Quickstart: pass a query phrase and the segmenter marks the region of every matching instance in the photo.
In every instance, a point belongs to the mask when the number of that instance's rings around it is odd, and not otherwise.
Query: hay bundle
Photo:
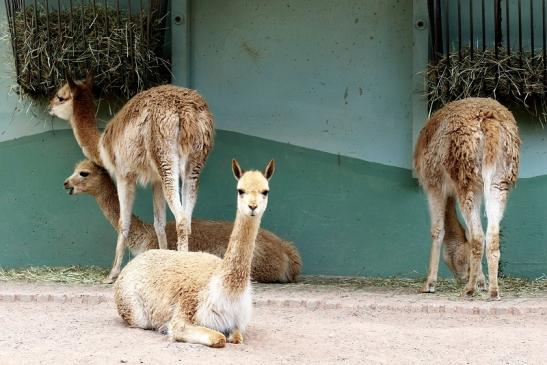
[[[156,15],[147,17],[144,13],[131,16],[108,7],[87,5],[83,4],[72,11],[62,10],[54,10],[30,6],[16,12],[10,21],[10,27],[17,74],[17,82],[22,92],[35,98],[48,97],[60,85],[64,82],[66,70],[77,77],[85,75],[90,69],[95,75],[95,86],[102,97],[121,96],[127,98],[146,88],[167,82],[169,78],[169,61],[160,54],[164,40],[163,18]]]
[[[451,101],[469,97],[491,97],[505,104],[517,104],[535,116],[539,117],[542,124],[547,118],[547,104],[545,96],[547,89],[544,71],[544,60],[542,54],[523,53],[522,56],[518,53],[513,52],[509,54],[506,49],[499,48],[497,58],[492,48],[484,51],[474,50],[473,59],[468,49],[462,50],[462,57],[455,53],[443,57],[436,63],[429,64],[427,72],[427,94],[432,109],[436,109]]]

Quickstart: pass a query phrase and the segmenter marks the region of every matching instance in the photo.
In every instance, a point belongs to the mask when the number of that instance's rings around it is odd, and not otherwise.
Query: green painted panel
[[[386,276],[391,275],[418,276],[426,273],[429,250],[428,216],[425,198],[409,170],[348,158],[231,132],[218,131],[216,147],[204,171],[195,217],[233,220],[236,200],[235,181],[230,170],[230,159],[236,157],[244,168],[262,168],[268,159],[276,158],[277,170],[271,182],[270,205],[263,222],[263,226],[294,242],[302,253],[305,274],[358,275]],[[0,144],[0,266],[92,264],[110,266],[115,244],[115,234],[101,214],[93,199],[89,197],[70,197],[63,191],[62,182],[71,172],[74,163],[82,157],[70,130],[53,133],[46,133]],[[505,273],[513,275],[535,277],[547,273],[547,247],[546,243],[547,199],[543,188],[547,183],[547,176],[521,180],[511,198],[503,225],[503,259]],[[142,190],[137,195],[136,212],[150,222],[152,213],[150,193]]]

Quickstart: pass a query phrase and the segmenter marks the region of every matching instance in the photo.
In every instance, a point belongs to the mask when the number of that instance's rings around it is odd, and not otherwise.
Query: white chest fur
[[[227,295],[220,279],[218,276],[213,276],[210,281],[206,292],[203,293],[195,316],[196,324],[204,326],[225,333],[229,333],[235,329],[244,331],[250,320],[252,311],[251,284],[249,283],[241,295],[235,297]]]

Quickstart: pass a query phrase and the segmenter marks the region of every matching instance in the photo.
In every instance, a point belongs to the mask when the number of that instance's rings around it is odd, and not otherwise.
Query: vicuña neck
[[[113,227],[117,230],[118,226],[119,218],[120,214],[118,197],[116,188],[113,182],[111,180],[104,183],[101,187],[99,193],[95,197],[98,204],[103,213]]]
[[[465,232],[457,216],[456,206],[456,202],[453,197],[449,197],[447,200],[445,215],[445,241],[450,238],[458,239],[464,241],[465,241]]]
[[[228,246],[223,261],[221,269],[221,276],[224,288],[234,295],[243,292],[247,286],[250,279],[251,267],[252,258],[256,239],[260,225],[261,217],[251,217],[239,213],[238,211]]]
[[[73,115],[70,121],[73,130],[78,143],[82,149],[85,156],[95,163],[101,166],[103,165],[99,153],[99,140],[101,134],[96,125],[95,112],[95,106],[91,98],[86,97],[79,100],[73,100],[74,106]]]

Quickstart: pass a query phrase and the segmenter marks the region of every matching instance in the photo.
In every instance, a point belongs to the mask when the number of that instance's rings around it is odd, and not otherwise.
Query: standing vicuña
[[[283,240],[272,232],[261,228],[257,236],[252,262],[251,275],[252,279],[258,282],[295,282],[299,274],[302,264],[298,251],[290,242]],[[89,194],[95,197],[102,211],[110,223],[116,228],[119,217],[119,204],[115,185],[108,173],[101,167],[88,160],[83,160],[77,164],[72,175],[65,180],[64,185],[70,194]],[[233,228],[233,222],[192,219],[192,234],[189,239],[189,251],[201,251],[210,253],[222,258],[225,254],[231,232]],[[145,223],[133,214],[127,241],[129,250],[135,256],[150,249],[158,248],[158,241],[153,227],[149,224]],[[171,221],[166,223],[166,232],[169,249],[176,249],[176,236],[175,223]]]
[[[166,251],[168,250],[150,250],[140,255],[130,262],[123,270],[115,284],[115,300],[119,314],[130,326],[146,329],[166,329],[172,340],[203,344],[214,347],[224,347],[227,333],[229,342],[242,343],[242,333],[249,322],[252,308],[250,274],[253,251],[262,216],[267,206],[269,187],[268,181],[274,172],[274,164],[273,160],[268,163],[263,173],[256,171],[243,172],[236,160],[232,160],[232,168],[235,176],[238,181],[237,190],[238,199],[236,217],[226,254],[222,260],[215,256],[205,253]]]
[[[517,125],[511,112],[495,100],[484,98],[469,98],[450,103],[434,113],[420,133],[414,153],[414,165],[420,181],[428,196],[431,222],[432,247],[427,281],[422,289],[423,292],[434,292],[436,283],[441,243],[445,232],[444,218],[448,197],[457,197],[467,228],[470,248],[469,267],[469,279],[464,292],[468,295],[474,294],[478,280],[482,274],[481,263],[483,253],[484,237],[480,216],[482,199],[484,198],[488,225],[486,235],[486,242],[489,283],[489,294],[492,299],[499,299],[498,276],[498,265],[500,257],[499,242],[499,224],[502,218],[508,195],[509,189],[514,186],[518,175],[520,142]]]
[[[116,180],[120,206],[120,217],[115,259],[112,272],[105,281],[112,282],[119,273],[131,220],[131,215],[137,181],[144,185],[152,183],[153,190],[154,224],[160,248],[167,249],[165,199],[175,217],[178,250],[188,251],[188,238],[192,213],[196,201],[199,175],[213,144],[214,132],[214,123],[206,102],[196,91],[169,85],[155,87],[138,94],[128,101],[109,123],[101,135],[96,125],[95,110],[92,93],[92,78],[89,74],[85,82],[76,82],[69,78],[50,103],[50,113],[70,122],[77,140],[85,155],[94,162],[105,167]],[[179,190],[179,176],[181,180],[182,200]]]

